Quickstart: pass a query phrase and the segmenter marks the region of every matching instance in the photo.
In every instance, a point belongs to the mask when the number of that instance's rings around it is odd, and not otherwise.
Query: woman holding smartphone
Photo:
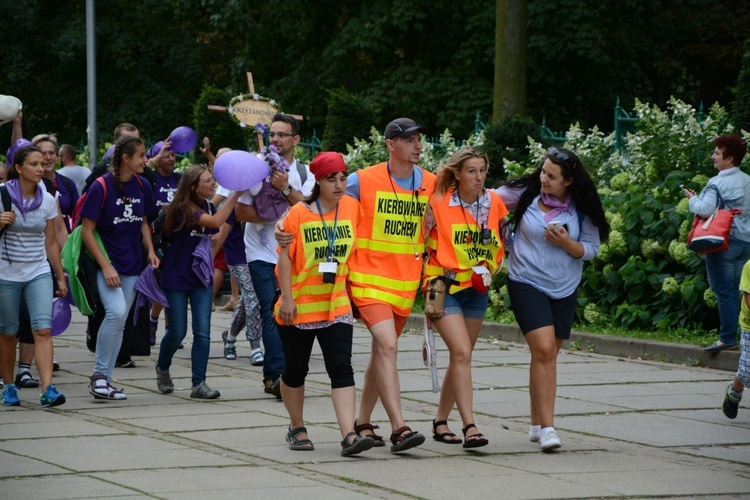
[[[347,180],[347,168],[341,155],[335,152],[322,152],[310,164],[310,171],[315,176],[316,184],[310,196],[290,209],[284,220],[284,231],[296,234],[291,244],[281,248],[277,268],[281,297],[275,308],[276,319],[286,361],[280,384],[283,402],[290,416],[290,423],[286,437],[290,449],[301,451],[314,450],[314,445],[308,436],[303,417],[305,382],[314,340],[318,340],[331,382],[331,395],[342,438],[340,455],[348,456],[360,453],[374,447],[374,441],[371,437],[358,435],[354,430],[356,398],[352,363],[353,321],[352,310],[346,290],[348,271],[347,261],[352,252],[356,237],[356,228],[361,216],[360,204],[353,198],[345,195]]]
[[[423,288],[427,289],[434,280],[445,280],[446,287],[443,317],[434,320],[435,326],[449,349],[450,358],[442,388],[436,418],[433,422],[433,439],[444,443],[457,444],[463,441],[447,429],[447,419],[455,403],[463,422],[464,448],[475,448],[488,445],[488,440],[475,428],[473,412],[473,389],[471,369],[472,352],[479,335],[488,303],[488,291],[492,275],[498,271],[504,255],[502,244],[498,233],[500,222],[508,212],[502,200],[496,193],[485,190],[484,185],[487,177],[488,161],[487,155],[471,147],[462,147],[438,170],[435,194],[430,198],[425,217],[425,227],[429,257],[424,269]]]
[[[531,351],[530,377],[529,382],[531,422],[529,437],[532,442],[540,442],[543,452],[561,447],[561,443],[554,428],[554,408],[557,383],[556,360],[563,341],[569,338],[577,301],[577,290],[582,274],[583,261],[592,259],[598,254],[600,242],[607,240],[609,228],[599,196],[593,183],[581,161],[571,150],[553,148],[548,150],[543,163],[535,172],[509,182],[497,190],[508,208],[516,210],[513,217],[516,227],[515,237],[508,260],[508,290],[515,317]]]

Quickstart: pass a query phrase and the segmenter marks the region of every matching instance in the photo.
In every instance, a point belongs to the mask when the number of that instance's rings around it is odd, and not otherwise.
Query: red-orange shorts
[[[373,303],[371,304],[362,305],[357,307],[360,316],[363,322],[368,328],[382,321],[392,319],[394,322],[397,336],[400,336],[407,320],[409,316],[402,316],[395,313],[389,305],[382,303]]]
[[[218,269],[228,271],[229,269],[225,259],[225,253],[222,247],[217,253],[214,259],[214,269]]]

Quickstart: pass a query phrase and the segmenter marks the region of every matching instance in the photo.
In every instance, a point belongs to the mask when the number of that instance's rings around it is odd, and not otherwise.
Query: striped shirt
[[[0,241],[0,280],[16,282],[26,282],[40,275],[51,272],[46,255],[45,229],[47,221],[55,218],[58,213],[55,198],[45,191],[42,203],[36,210],[26,213],[25,219],[16,205],[12,203],[12,209],[16,216],[15,222],[10,225]]]

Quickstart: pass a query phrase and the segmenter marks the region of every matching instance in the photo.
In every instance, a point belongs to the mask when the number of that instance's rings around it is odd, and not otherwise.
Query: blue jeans
[[[23,293],[28,308],[32,331],[51,328],[51,321],[53,293],[53,286],[51,274],[45,273],[34,278],[27,282],[16,282],[0,280],[0,333],[8,335],[16,335],[19,329],[19,314],[21,297]]]
[[[262,325],[262,337],[265,350],[264,355],[263,380],[276,380],[284,370],[284,353],[274,317],[273,308],[276,290],[278,286],[275,274],[275,265],[270,263],[256,260],[248,263],[253,285],[259,302]]]
[[[737,344],[738,321],[740,310],[739,285],[742,269],[750,256],[750,242],[729,238],[729,249],[721,252],[706,254],[706,266],[709,284],[717,299],[720,322],[720,339],[722,343],[731,344]]]
[[[186,335],[187,331],[188,301],[191,307],[193,338],[191,353],[192,369],[192,386],[196,387],[206,380],[206,373],[210,350],[210,328],[213,290],[211,286],[188,291],[174,290],[163,290],[170,306],[165,310],[169,327],[161,342],[157,364],[160,370],[168,371],[171,365],[172,359]]]
[[[121,286],[116,288],[108,287],[100,268],[96,276],[99,295],[105,311],[105,315],[98,331],[93,375],[105,375],[108,381],[111,381],[117,357],[122,344],[125,323],[134,300],[136,292],[134,288],[139,276],[133,276],[119,275]]]

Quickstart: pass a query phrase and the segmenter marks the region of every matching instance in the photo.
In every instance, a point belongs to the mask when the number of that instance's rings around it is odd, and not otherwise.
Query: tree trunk
[[[493,122],[497,123],[507,116],[516,115],[525,115],[527,98],[527,62],[526,58],[527,0],[496,0],[495,68],[495,74],[493,104]]]

